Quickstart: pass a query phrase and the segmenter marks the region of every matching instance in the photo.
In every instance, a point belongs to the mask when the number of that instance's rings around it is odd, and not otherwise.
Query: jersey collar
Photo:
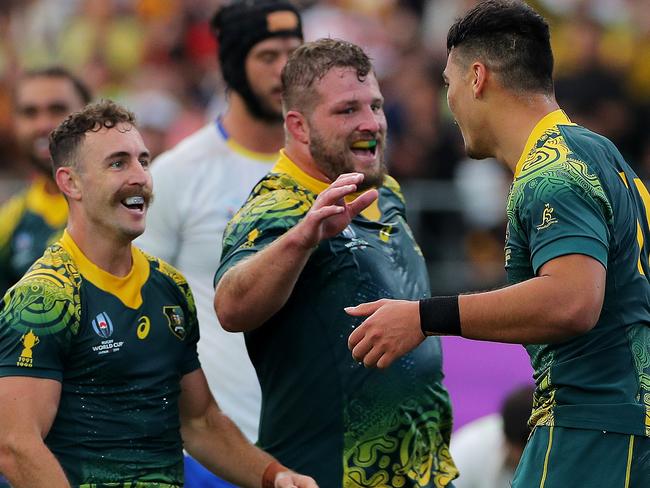
[[[68,215],[68,205],[62,193],[51,194],[46,189],[47,182],[45,177],[37,177],[28,189],[26,196],[26,205],[28,209],[41,216],[48,225],[53,228],[60,228],[65,225]]]
[[[521,172],[524,163],[534,146],[546,131],[558,125],[574,125],[563,110],[559,109],[549,113],[540,120],[533,129],[527,140],[523,151],[515,168],[514,177],[518,177]]]
[[[218,117],[216,121],[216,126],[218,131],[223,138],[227,145],[232,151],[250,159],[257,160],[263,162],[271,163],[276,161],[278,157],[278,152],[270,153],[265,153],[253,151],[246,148],[234,140],[229,134],[223,125],[221,117]]]
[[[326,189],[331,184],[315,178],[305,172],[289,158],[284,149],[280,150],[280,156],[277,162],[272,169],[272,172],[288,174],[302,186],[311,192],[317,195]],[[378,199],[367,208],[360,213],[368,220],[376,221],[380,219],[381,213],[378,204]],[[345,197],[345,201],[349,203],[359,196],[362,192],[358,192]]]
[[[113,275],[100,268],[88,259],[79,248],[66,230],[59,241],[60,245],[70,254],[84,278],[100,289],[115,296],[126,306],[132,309],[138,309],[142,303],[141,289],[149,278],[150,268],[148,260],[138,248],[131,246],[133,264],[129,273],[124,278]]]

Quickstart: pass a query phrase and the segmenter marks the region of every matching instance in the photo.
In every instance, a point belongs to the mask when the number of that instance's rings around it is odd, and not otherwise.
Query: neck
[[[282,148],[284,140],[284,133],[282,121],[274,122],[269,122],[258,119],[251,115],[240,95],[233,91],[230,95],[229,107],[221,122],[231,138],[240,145],[251,151],[262,153],[274,153],[278,151]]]
[[[329,184],[333,181],[325,175],[317,166],[307,146],[299,143],[290,138],[287,142],[285,149],[285,152],[289,159],[305,173],[314,178]]]
[[[553,96],[533,94],[519,97],[505,97],[504,101],[498,105],[499,109],[492,118],[491,124],[492,128],[491,132],[494,136],[495,148],[494,157],[508,166],[513,173],[524,149],[528,138],[538,122],[549,113],[559,109],[558,105]]]
[[[108,236],[97,230],[91,230],[74,218],[74,212],[71,207],[67,230],[77,246],[90,261],[103,270],[117,277],[125,277],[130,271],[133,264],[131,244],[130,240],[119,242],[113,240]]]

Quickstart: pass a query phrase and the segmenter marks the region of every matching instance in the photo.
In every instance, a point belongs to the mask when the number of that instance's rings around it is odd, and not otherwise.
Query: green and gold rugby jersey
[[[379,201],[358,217],[337,237],[321,242],[308,261],[286,305],[261,328],[246,334],[246,344],[262,387],[262,408],[258,444],[292,469],[314,477],[322,487],[444,487],[458,474],[448,450],[452,419],[448,395],[442,384],[441,346],[438,338],[429,338],[418,348],[384,371],[367,369],[353,360],[347,346],[347,337],[361,320],[345,315],[344,307],[382,298],[418,299],[429,295],[429,283],[423,258],[404,218],[404,201],[396,182],[388,176],[379,191]],[[279,162],[255,188],[245,205],[230,222],[225,232],[222,260],[216,279],[240,260],[262,249],[296,224],[310,209],[316,197],[328,185],[304,173],[282,153]]]
[[[109,483],[114,487],[148,486],[153,487],[181,486],[183,479],[183,461],[179,422],[178,401],[182,376],[199,368],[196,346],[199,335],[193,298],[185,279],[171,266],[133,247],[133,270],[124,278],[115,277],[97,267],[84,256],[66,232],[61,240],[47,249],[43,257],[33,265],[23,279],[5,295],[0,310],[0,376],[25,376],[54,379],[61,382],[62,388],[58,413],[44,442],[59,460],[73,486],[99,487]]]
[[[650,293],[648,255],[650,251],[650,194],[609,140],[573,123],[559,110],[549,114],[539,122],[531,134],[516,169],[507,207],[508,225],[505,250],[506,268],[510,283],[517,283],[534,277],[544,263],[563,255],[582,254],[598,260],[607,270],[604,305],[596,326],[585,334],[558,344],[526,345],[535,372],[536,390],[531,425],[552,425],[650,436]]]
[[[0,295],[4,295],[8,288],[17,282],[37,259],[41,257],[46,248],[60,238],[67,220],[68,210],[67,202],[62,194],[53,195],[47,192],[44,177],[36,180],[27,190],[15,196],[0,208]]]

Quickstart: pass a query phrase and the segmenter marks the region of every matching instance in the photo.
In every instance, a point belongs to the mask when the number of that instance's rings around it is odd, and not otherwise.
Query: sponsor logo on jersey
[[[138,325],[136,329],[136,332],[138,339],[143,340],[147,337],[150,331],[151,327],[151,322],[148,316],[141,316],[138,321]]]
[[[92,346],[92,350],[100,355],[111,353],[115,353],[119,351],[124,344],[124,341],[115,341],[112,339],[108,339],[103,341],[97,346]]]
[[[185,324],[185,320],[182,308],[176,305],[174,306],[163,306],[163,312],[167,318],[169,327],[173,334],[180,340],[184,340],[186,333]]]
[[[32,349],[41,341],[31,330],[25,334],[21,338],[21,342],[24,348],[21,353],[16,364],[20,367],[26,367],[31,368],[33,365],[33,356]]]
[[[552,216],[553,212],[554,212],[554,208],[549,205],[551,204],[546,203],[542,215],[542,220],[540,224],[536,228],[537,230],[541,230],[545,229],[558,222],[558,220]]]
[[[379,232],[379,237],[381,241],[387,243],[390,239],[393,228],[393,227],[392,223],[381,228]]]
[[[242,245],[242,248],[249,248],[253,247],[256,240],[259,236],[260,235],[260,231],[256,228],[249,232],[249,233],[247,237],[247,241]]]
[[[107,313],[103,312],[98,314],[92,322],[92,326],[97,335],[104,338],[109,338],[112,334],[114,329],[111,321]]]
[[[356,234],[352,227],[350,227],[349,225],[341,232],[342,236],[348,239],[354,239],[356,236]]]

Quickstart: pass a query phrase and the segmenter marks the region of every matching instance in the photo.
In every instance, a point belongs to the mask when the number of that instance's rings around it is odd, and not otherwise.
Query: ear
[[[309,126],[305,116],[301,113],[296,111],[288,111],[285,117],[285,124],[288,134],[295,140],[305,145],[309,144],[310,134]]]
[[[488,76],[488,72],[487,68],[484,63],[478,62],[473,63],[471,68],[472,72],[472,86],[473,94],[475,99],[479,99],[484,96],[484,92],[486,88]]]
[[[61,192],[71,200],[81,200],[81,191],[79,185],[78,175],[72,167],[65,166],[57,168],[55,175],[55,180]]]

